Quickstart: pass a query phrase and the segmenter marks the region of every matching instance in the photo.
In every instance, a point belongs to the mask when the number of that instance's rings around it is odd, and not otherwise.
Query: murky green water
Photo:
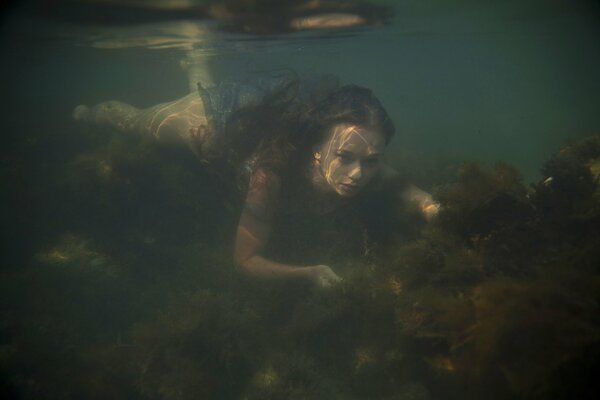
[[[600,352],[598,260],[600,208],[598,178],[600,106],[600,10],[594,2],[529,1],[497,3],[465,0],[452,4],[431,0],[420,2],[387,2],[395,14],[384,24],[268,35],[221,31],[218,21],[194,18],[202,2],[161,2],[182,8],[142,12],[138,2],[115,4],[91,12],[84,1],[42,6],[24,0],[4,9],[0,26],[2,89],[2,252],[0,350],[0,391],[5,398],[44,399],[94,398],[161,399],[379,399],[584,398],[595,391],[593,372]],[[442,204],[440,219],[409,238],[380,244],[361,241],[361,259],[340,258],[333,268],[344,273],[344,284],[325,292],[301,285],[269,283],[243,277],[232,267],[233,240],[242,204],[236,184],[200,162],[189,149],[71,119],[74,106],[117,100],[142,108],[179,98],[191,92],[196,78],[220,82],[291,69],[308,74],[335,74],[341,81],[371,88],[392,116],[398,132],[387,150],[386,160],[424,188],[433,191]],[[335,260],[343,247],[332,243],[324,257]],[[558,154],[567,142],[575,144]]]

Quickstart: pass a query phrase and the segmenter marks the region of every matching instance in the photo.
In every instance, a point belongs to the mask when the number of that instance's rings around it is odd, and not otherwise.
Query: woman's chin
[[[357,186],[340,184],[335,188],[338,194],[343,197],[352,197],[356,195],[360,190],[361,189]]]

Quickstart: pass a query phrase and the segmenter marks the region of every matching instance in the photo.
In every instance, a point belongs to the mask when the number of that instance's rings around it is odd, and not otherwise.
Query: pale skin
[[[330,286],[341,279],[328,265],[301,266],[278,263],[261,256],[269,238],[274,211],[277,207],[280,188],[279,177],[267,171],[258,169],[253,175],[237,231],[234,258],[237,267],[251,275],[271,279],[307,279],[322,287]],[[342,200],[355,196],[378,174],[391,175],[396,173],[380,161],[386,146],[384,136],[377,132],[346,124],[334,126],[324,142],[314,148],[314,163],[310,172],[311,181],[316,188]],[[201,142],[203,150],[210,147],[210,137],[206,136],[206,129],[200,129],[208,124],[202,100],[196,92],[175,101],[161,104],[145,109],[138,109],[128,104],[116,101],[101,103],[91,108],[79,105],[74,111],[74,117],[94,124],[110,126],[124,132],[153,137],[160,141],[183,142],[201,158],[197,145]],[[431,200],[431,195],[411,185],[406,191],[400,194],[399,202],[415,203],[421,210],[428,220],[436,214],[439,206]],[[337,203],[332,199],[332,208]]]
[[[140,109],[126,103],[118,101],[108,101],[89,107],[82,105],[76,107],[73,112],[73,118],[95,125],[108,126],[125,133],[140,135],[154,138],[160,142],[183,143],[197,154],[197,140],[204,142],[205,138],[201,137],[203,132],[197,128],[208,125],[203,102],[197,92],[193,92],[175,101],[163,103],[144,109]]]
[[[251,178],[249,189],[237,231],[234,255],[235,264],[241,270],[253,276],[269,279],[306,279],[321,287],[329,287],[342,279],[327,265],[311,265],[307,266],[278,263],[262,256],[262,252],[268,242],[275,210],[278,204],[281,186],[279,176],[259,168]],[[386,145],[385,137],[379,132],[348,124],[340,124],[333,127],[325,141],[314,148],[314,161],[311,172],[311,182],[317,189],[334,195],[341,200],[351,198],[363,190],[372,179],[379,173],[389,174],[394,172],[382,163],[382,158]],[[426,219],[430,219],[437,213],[439,205],[432,200],[429,194],[412,185],[400,195],[398,201],[414,203],[423,213]]]

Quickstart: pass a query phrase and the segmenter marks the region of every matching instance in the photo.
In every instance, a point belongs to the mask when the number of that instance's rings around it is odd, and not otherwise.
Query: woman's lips
[[[340,185],[344,190],[349,191],[357,190],[358,186],[357,184],[353,184],[341,183]]]

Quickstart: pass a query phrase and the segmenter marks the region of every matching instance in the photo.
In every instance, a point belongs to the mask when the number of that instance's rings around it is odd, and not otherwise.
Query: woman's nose
[[[356,162],[355,165],[353,165],[348,175],[353,181],[358,181],[362,176],[362,171],[360,163]]]

